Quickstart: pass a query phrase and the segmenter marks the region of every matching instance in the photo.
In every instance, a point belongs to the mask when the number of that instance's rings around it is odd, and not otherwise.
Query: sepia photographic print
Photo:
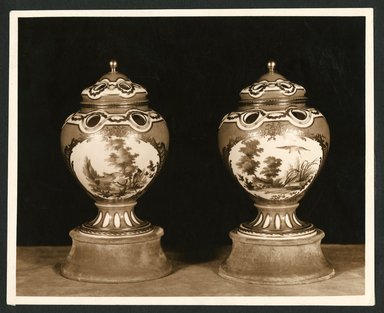
[[[288,8],[284,9],[50,10],[13,10],[9,17],[9,87],[8,160],[8,172],[7,305],[78,305],[221,306],[375,306],[374,151],[373,8]]]

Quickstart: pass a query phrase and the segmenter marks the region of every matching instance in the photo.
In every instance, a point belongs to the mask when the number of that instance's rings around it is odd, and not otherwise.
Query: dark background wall
[[[212,247],[230,243],[227,233],[241,222],[255,218],[256,213],[251,200],[226,171],[220,158],[217,146],[217,129],[223,115],[236,109],[239,91],[259,78],[267,70],[266,64],[271,58],[276,61],[278,71],[290,80],[305,86],[309,99],[308,104],[317,108],[327,117],[331,131],[331,151],[322,172],[312,188],[303,199],[297,213],[301,219],[312,222],[327,233],[323,243],[364,243],[365,108],[364,93],[365,30],[363,18],[285,17],[132,18],[37,18],[21,19],[19,23],[19,88],[18,245],[70,245],[69,230],[96,215],[97,208],[66,170],[59,148],[59,138],[61,127],[66,117],[79,109],[80,94],[83,89],[91,85],[103,74],[109,71],[109,60],[114,57],[118,62],[118,70],[149,90],[150,106],[166,118],[170,132],[171,145],[167,161],[159,177],[139,200],[136,211],[138,216],[164,228],[166,232],[162,243],[196,255],[205,255]]]

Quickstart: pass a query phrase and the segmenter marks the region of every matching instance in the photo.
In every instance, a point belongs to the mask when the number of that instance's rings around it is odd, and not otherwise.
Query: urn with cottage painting
[[[110,61],[110,72],[104,75],[93,85],[83,90],[80,110],[67,118],[61,131],[61,146],[65,161],[70,171],[76,178],[85,191],[95,202],[98,212],[93,220],[88,221],[70,232],[72,239],[72,248],[61,270],[62,275],[71,279],[98,282],[128,282],[155,279],[169,274],[171,267],[161,247],[160,239],[163,234],[162,228],[140,219],[134,212],[136,201],[148,188],[158,174],[165,160],[169,142],[169,136],[166,123],[162,117],[148,106],[147,92],[144,87],[131,81],[128,77],[116,70],[117,65],[116,61]]]
[[[268,72],[257,81],[240,92],[239,110],[227,114],[220,125],[218,138],[221,155],[231,174],[253,200],[258,213],[254,220],[242,223],[238,228],[230,232],[233,243],[232,252],[220,268],[219,274],[226,278],[253,283],[270,284],[292,284],[316,281],[331,277],[335,272],[323,255],[320,244],[325,233],[308,222],[302,221],[295,213],[300,201],[318,176],[328,154],[330,143],[329,129],[325,117],[316,109],[306,104],[305,88],[289,81],[275,70],[275,62],[271,61],[268,65]]]

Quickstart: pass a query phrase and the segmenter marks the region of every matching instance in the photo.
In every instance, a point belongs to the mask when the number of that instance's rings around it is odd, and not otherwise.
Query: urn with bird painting
[[[329,127],[325,118],[318,109],[306,105],[305,89],[301,86],[289,81],[275,70],[275,62],[271,61],[268,65],[268,72],[255,82],[241,91],[238,110],[227,114],[223,119],[219,128],[218,138],[220,153],[230,173],[253,200],[258,213],[254,220],[242,223],[238,228],[230,233],[233,243],[232,253],[220,268],[220,275],[225,277],[242,281],[269,284],[290,284],[314,281],[331,277],[335,273],[321,252],[320,241],[325,236],[323,232],[310,223],[301,220],[295,213],[300,201],[318,176],[328,154],[330,143]]]
[[[146,89],[116,70],[117,64],[113,59],[110,63],[110,72],[104,75],[93,85],[83,90],[80,110],[70,115],[64,123],[61,134],[61,148],[66,163],[70,171],[86,192],[95,202],[98,212],[95,217],[70,232],[72,239],[72,249],[62,268],[62,274],[71,279],[100,282],[124,282],[154,279],[167,275],[172,269],[161,248],[160,239],[164,232],[161,228],[139,218],[134,211],[137,199],[145,192],[158,174],[165,160],[169,143],[169,136],[166,123],[160,115],[149,107]]]

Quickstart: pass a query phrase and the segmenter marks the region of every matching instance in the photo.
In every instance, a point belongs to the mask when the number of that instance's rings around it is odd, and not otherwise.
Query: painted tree
[[[280,171],[280,167],[282,164],[282,160],[278,158],[272,157],[274,156],[268,156],[264,161],[264,162],[266,165],[261,171],[260,173],[264,175],[269,181],[273,181],[273,178],[277,177]]]
[[[236,164],[240,169],[241,167],[242,172],[247,174],[248,175],[254,175],[256,170],[260,165],[260,162],[255,160],[254,157],[260,156],[260,155],[264,150],[263,148],[259,147],[260,143],[257,139],[252,139],[254,140],[249,140],[244,142],[243,145],[245,145],[238,150],[243,153],[243,154],[240,159]]]
[[[124,143],[125,143],[124,139],[118,138],[110,141],[109,144],[113,151],[106,160],[123,171],[125,175],[129,176],[137,170],[137,166],[135,164],[135,160],[138,154],[133,154],[130,152],[131,148],[129,147],[125,147]]]

